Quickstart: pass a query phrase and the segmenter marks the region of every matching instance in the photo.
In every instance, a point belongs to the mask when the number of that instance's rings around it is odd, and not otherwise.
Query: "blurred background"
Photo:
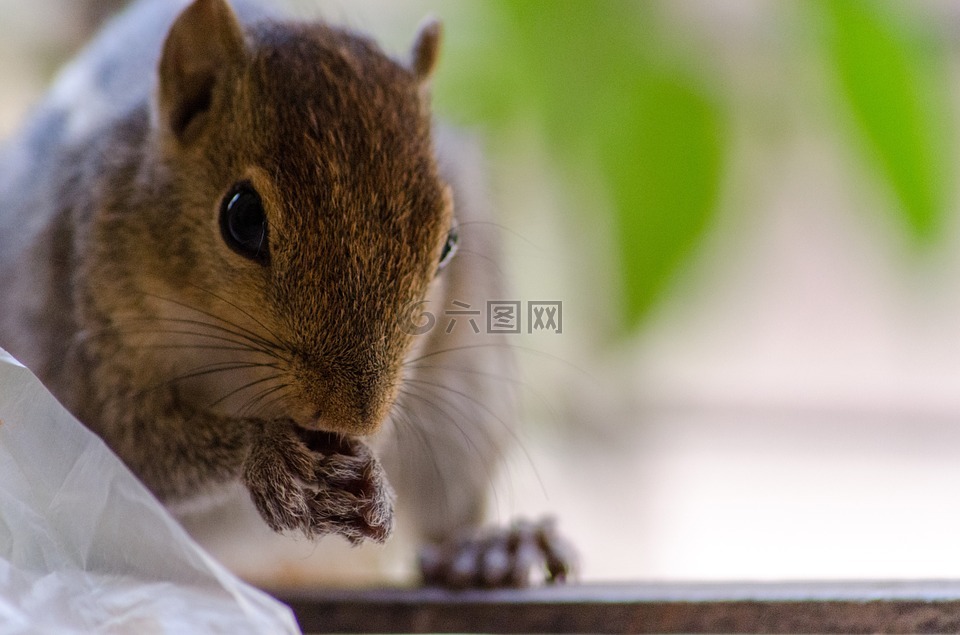
[[[526,404],[522,444],[494,487],[493,518],[552,513],[583,552],[585,579],[676,579],[907,578],[960,576],[960,208],[957,196],[960,98],[960,1],[668,0],[572,2],[486,0],[450,2],[289,0],[295,14],[324,17],[371,34],[390,52],[405,57],[421,17],[431,12],[445,22],[445,46],[433,88],[438,115],[475,133],[486,149],[515,300],[562,302],[562,331],[517,335]],[[0,0],[0,136],[13,131],[58,67],[98,21],[77,2]]]

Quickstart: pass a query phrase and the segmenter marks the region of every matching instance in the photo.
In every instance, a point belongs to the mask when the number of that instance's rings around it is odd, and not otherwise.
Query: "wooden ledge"
[[[919,581],[915,582],[736,583],[654,583],[603,585],[575,585],[515,590],[453,592],[426,588],[383,588],[359,590],[284,590],[271,593],[294,610],[305,633],[812,633],[960,633],[960,581]]]

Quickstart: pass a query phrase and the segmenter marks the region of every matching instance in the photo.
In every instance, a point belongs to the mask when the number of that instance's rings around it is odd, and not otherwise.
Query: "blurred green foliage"
[[[697,76],[666,62],[659,49],[664,43],[648,3],[607,0],[592,2],[515,1],[501,0],[494,2],[502,29],[483,65],[489,72],[463,86],[458,81],[447,89],[475,94],[485,91],[477,115],[483,122],[510,125],[511,117],[537,111],[546,135],[565,171],[575,175],[585,161],[598,160],[615,206],[624,327],[634,327],[664,291],[676,270],[690,255],[714,211],[724,151],[724,121],[718,101],[704,90]],[[511,100],[514,111],[502,111],[505,95]],[[586,215],[603,213],[602,208],[582,210]]]
[[[438,102],[456,102],[459,116],[511,134],[519,124],[536,122],[542,129],[571,194],[600,168],[614,206],[624,330],[636,328],[677,276],[676,271],[690,259],[715,213],[731,149],[732,126],[730,96],[716,90],[719,66],[698,47],[680,39],[664,18],[663,1],[598,0],[590,2],[539,0],[494,0],[483,5],[494,26],[479,51],[439,84]],[[815,17],[813,29],[799,29],[801,54],[823,62],[819,72],[841,108],[832,114],[861,152],[857,156],[888,184],[907,233],[923,245],[937,238],[951,190],[947,176],[949,127],[946,81],[934,32],[915,33],[899,23],[885,0],[813,0],[790,2],[772,1],[767,7],[795,20],[798,8]],[[582,209],[587,218],[606,209]],[[812,98],[799,92],[790,99]]]
[[[949,196],[948,178],[950,129],[947,121],[948,99],[946,92],[948,81],[942,64],[944,49],[931,32],[912,32],[889,4],[859,0],[823,0],[811,6],[821,20],[829,67],[855,122],[853,133],[861,138],[869,160],[888,182],[898,202],[897,206],[906,227],[917,240],[927,243],[935,239],[941,226]]]

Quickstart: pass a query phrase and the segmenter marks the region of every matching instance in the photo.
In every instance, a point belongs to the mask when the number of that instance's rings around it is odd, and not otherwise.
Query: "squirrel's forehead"
[[[395,140],[409,139],[421,132],[428,117],[415,87],[399,81],[379,81],[376,76],[367,75],[350,78],[343,69],[332,69],[321,67],[302,71],[302,80],[296,83],[285,81],[275,73],[263,72],[254,89],[254,98],[245,103],[261,103],[284,104],[284,109],[255,111],[251,116],[265,120],[257,127],[262,130],[273,130],[273,134],[282,136],[285,143],[309,143],[308,139],[325,146],[341,143],[354,148],[368,139],[387,150]],[[302,131],[306,138],[293,140],[289,135]]]
[[[267,92],[316,101],[329,106],[384,101],[399,93],[412,98],[417,95],[418,83],[410,71],[383,53],[373,41],[319,24],[305,29],[301,28],[289,31],[279,27],[255,34],[251,67],[254,72],[254,78]]]

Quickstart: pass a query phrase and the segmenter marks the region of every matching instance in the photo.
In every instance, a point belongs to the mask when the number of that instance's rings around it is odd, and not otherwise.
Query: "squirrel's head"
[[[145,251],[148,303],[166,322],[167,330],[189,332],[195,347],[166,346],[163,358],[188,378],[191,391],[233,404],[237,414],[256,415],[260,407],[308,427],[349,434],[366,434],[375,431],[396,398],[403,361],[412,341],[405,324],[452,249],[452,198],[439,176],[433,153],[425,88],[438,54],[439,24],[428,23],[417,38],[409,67],[390,60],[371,41],[319,24],[261,22],[244,31],[226,0],[196,0],[175,20],[164,45],[152,107],[148,146],[156,159],[150,170],[149,247]]]

